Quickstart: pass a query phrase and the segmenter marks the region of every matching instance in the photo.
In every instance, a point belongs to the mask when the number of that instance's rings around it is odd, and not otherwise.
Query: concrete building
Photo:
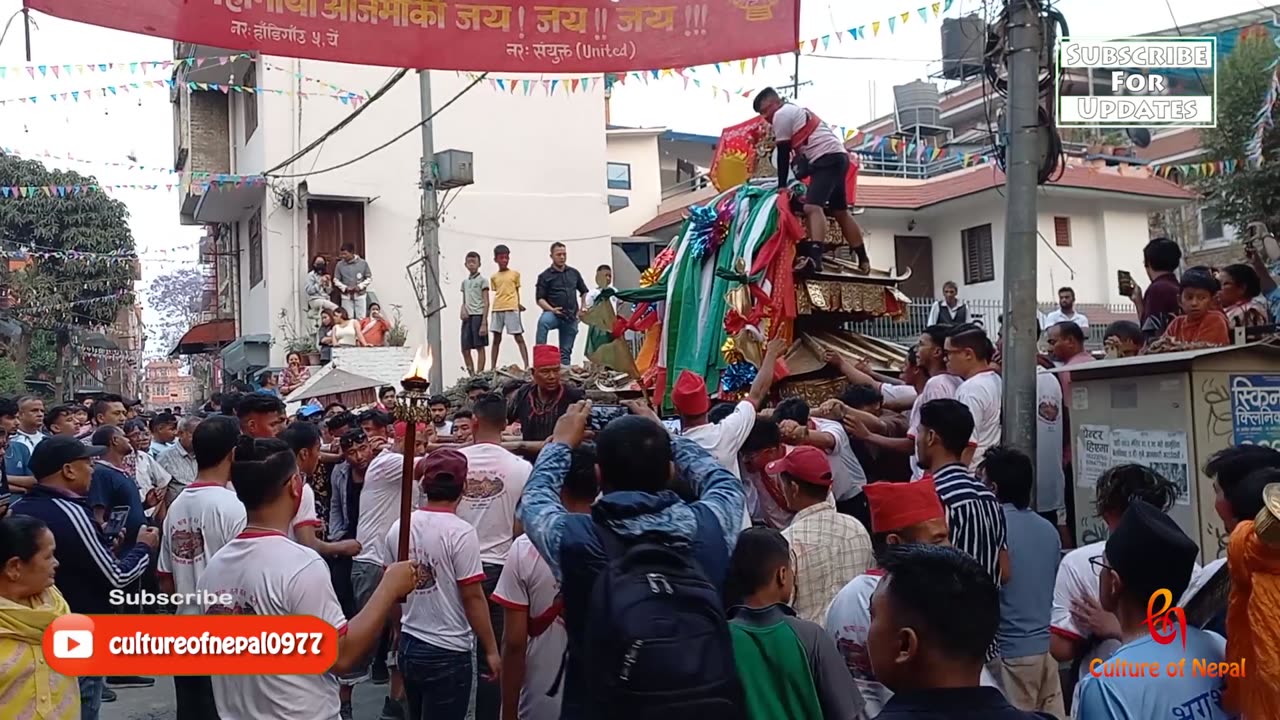
[[[210,252],[201,256],[216,266],[216,306],[234,320],[234,329],[211,333],[204,351],[219,350],[227,376],[284,364],[283,326],[304,334],[313,321],[302,310],[302,294],[311,258],[323,254],[332,263],[341,244],[353,243],[372,268],[372,291],[389,316],[398,309],[411,347],[425,341],[424,309],[441,308],[444,376],[449,384],[462,375],[458,312],[466,252],[480,252],[484,274],[493,271],[492,247],[503,243],[512,249],[511,266],[522,274],[525,331],[531,345],[539,314],[533,292],[537,275],[549,265],[549,245],[557,240],[568,245],[569,262],[590,279],[594,266],[611,260],[602,91],[540,97],[498,92],[464,74],[432,72],[432,105],[440,113],[433,122],[435,150],[457,149],[474,153],[474,185],[441,193],[439,278],[425,278],[418,241],[420,135],[412,127],[421,117],[417,75],[410,72],[375,99],[352,105],[330,96],[344,88],[372,97],[396,74],[392,69],[272,57],[181,66],[174,98],[176,169],[271,176],[268,183],[208,190],[190,186],[182,195],[180,214],[183,222],[210,226]],[[179,43],[177,57],[228,56],[230,51]],[[261,92],[225,92],[184,83],[228,83],[260,88]],[[518,361],[515,345],[508,339],[503,345],[503,364]],[[381,151],[376,149],[408,129],[407,135]],[[579,333],[579,352],[587,334]]]
[[[148,410],[155,411],[172,408],[178,406],[186,409],[192,406],[197,398],[196,393],[197,379],[181,372],[183,366],[179,362],[168,360],[153,360],[145,366],[142,387],[142,398]]]

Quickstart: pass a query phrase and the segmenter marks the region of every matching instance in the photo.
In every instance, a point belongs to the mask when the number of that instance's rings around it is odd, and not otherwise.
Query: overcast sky
[[[114,72],[40,78],[9,72],[0,82],[0,102],[31,95],[94,89],[93,97],[75,102],[3,103],[0,107],[0,147],[100,161],[91,165],[46,159],[46,164],[95,174],[101,183],[176,184],[176,176],[162,172],[113,168],[102,163],[128,163],[131,153],[139,165],[160,168],[173,167],[173,117],[167,88],[150,88],[104,98],[96,91],[103,86],[169,77],[164,69],[135,75],[119,67]],[[912,18],[890,35],[882,25],[879,37],[836,43],[800,61],[801,80],[813,83],[800,89],[800,100],[830,123],[852,127],[892,110],[892,85],[929,77],[940,69],[940,19],[921,23],[915,9],[930,2],[893,1],[870,11],[871,4],[834,0],[802,0],[801,36],[807,38],[870,23],[895,13],[912,12]],[[751,116],[750,100],[736,97],[729,101],[685,85],[678,77],[642,85],[632,82],[614,90],[612,122],[625,125],[662,126],[681,131],[714,134]],[[1261,0],[1058,0],[1074,36],[1103,38],[1144,33],[1265,7]],[[172,42],[79,24],[33,13],[33,64],[97,63],[163,60],[172,58]],[[119,190],[112,193],[129,205],[132,230],[143,259],[143,298],[148,280],[177,266],[195,264],[199,229],[178,224],[178,191]],[[790,82],[791,62],[782,67],[771,62],[754,74],[741,74],[734,65],[696,68],[691,76],[732,91]],[[0,65],[24,65],[23,34],[19,15],[0,44]],[[983,10],[978,0],[955,0],[946,15],[954,17]],[[0,28],[21,5],[20,0],[0,0]],[[149,309],[144,316],[150,324],[159,320]],[[147,347],[148,354],[167,352],[167,348]],[[476,92],[493,92],[481,84]]]

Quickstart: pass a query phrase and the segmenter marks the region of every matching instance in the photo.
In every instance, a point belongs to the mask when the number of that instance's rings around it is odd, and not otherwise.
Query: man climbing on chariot
[[[777,150],[777,164],[779,188],[786,188],[793,163],[796,178],[807,181],[803,210],[809,234],[809,243],[802,243],[798,251],[796,270],[806,272],[821,271],[822,244],[827,234],[827,213],[835,220],[857,263],[857,273],[869,275],[870,265],[861,231],[850,211],[846,181],[850,166],[849,153],[836,133],[813,112],[783,100],[774,88],[766,88],[755,97],[752,108],[773,127]]]

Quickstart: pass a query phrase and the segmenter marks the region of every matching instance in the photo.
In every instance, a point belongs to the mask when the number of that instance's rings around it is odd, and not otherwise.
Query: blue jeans
[[[105,681],[105,677],[89,677],[83,676],[78,678],[78,682],[81,701],[81,720],[98,720],[102,701],[102,697]]]
[[[569,365],[575,339],[578,333],[579,320],[575,317],[568,319],[548,311],[544,311],[537,322],[536,339],[537,344],[546,344],[549,332],[553,330],[557,330],[562,367]]]
[[[406,632],[402,632],[397,665],[403,676],[407,699],[408,720],[465,720],[471,698],[473,668],[471,651],[451,651],[425,643]]]

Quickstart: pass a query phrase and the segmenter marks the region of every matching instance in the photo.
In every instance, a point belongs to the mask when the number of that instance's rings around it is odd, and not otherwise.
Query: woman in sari
[[[281,372],[279,390],[282,395],[287,396],[307,381],[310,377],[309,369],[303,364],[302,355],[297,352],[289,352],[286,357],[287,367]]]
[[[70,613],[67,602],[54,585],[54,577],[58,564],[54,554],[55,544],[54,536],[42,521],[26,516],[10,516],[0,521],[0,657],[8,658],[0,667],[0,698],[4,698],[3,717],[49,720],[74,720],[81,717],[80,695],[76,679],[53,672],[44,660],[42,642],[46,628],[57,618]],[[97,717],[96,708],[91,715]]]
[[[1219,301],[1232,327],[1250,327],[1270,324],[1269,309],[1267,303],[1261,292],[1261,281],[1256,271],[1251,266],[1244,264],[1233,264],[1220,269],[1217,276],[1221,286]]]

